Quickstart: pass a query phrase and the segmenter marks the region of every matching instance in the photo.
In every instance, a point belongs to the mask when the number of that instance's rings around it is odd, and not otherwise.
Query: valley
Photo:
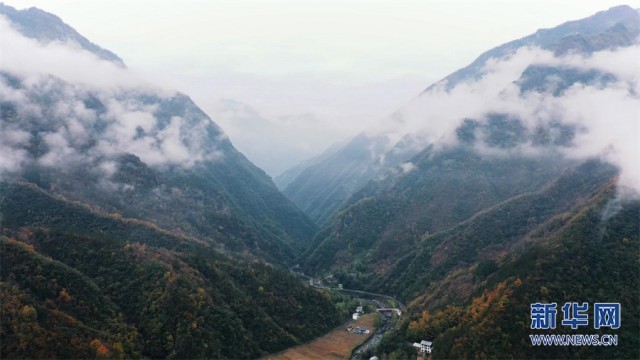
[[[0,358],[13,359],[67,358],[110,359],[389,359],[616,358],[640,358],[640,175],[638,146],[640,126],[640,10],[623,4],[537,31],[486,50],[466,66],[428,85],[375,124],[339,124],[359,129],[316,156],[279,173],[291,159],[306,157],[313,149],[299,144],[333,132],[312,113],[280,117],[263,98],[250,106],[243,101],[194,98],[164,85],[181,83],[167,73],[148,81],[118,55],[92,42],[56,15],[34,7],[19,9],[0,3],[0,192]],[[172,71],[201,85],[227,87],[229,94],[239,94],[258,82],[267,82],[296,110],[303,86],[297,83],[314,72],[253,74],[245,68],[241,83],[223,79],[232,72],[225,66],[220,78],[183,74],[203,70],[191,65]],[[614,346],[539,345],[531,336],[616,338]],[[261,37],[249,31],[240,43],[218,41],[228,48],[215,58],[242,54],[244,67],[261,53],[243,42]],[[204,107],[219,101],[227,132]],[[282,40],[276,57],[279,61],[301,50]],[[340,81],[323,83],[325,87],[356,83],[357,76],[340,72]],[[341,46],[324,49],[333,69],[352,63],[329,56]],[[252,29],[242,21],[261,12],[252,10],[237,17],[239,32]],[[298,139],[286,137],[278,132],[303,130]],[[333,112],[315,103],[308,105],[325,115]],[[173,36],[164,35],[158,39],[170,46]],[[205,18],[193,23],[208,26],[215,22]],[[283,39],[297,32],[282,28]],[[197,35],[202,42],[219,34]],[[306,66],[316,65],[300,52]],[[269,175],[253,161],[268,165]],[[407,47],[427,46],[406,42]]]
[[[349,358],[352,351],[369,338],[368,335],[347,332],[347,327],[360,327],[368,329],[375,329],[375,319],[373,314],[367,314],[355,321],[351,321],[336,328],[330,332],[306,344],[289,349],[281,353],[263,358],[266,360],[292,360],[315,359],[342,359]]]

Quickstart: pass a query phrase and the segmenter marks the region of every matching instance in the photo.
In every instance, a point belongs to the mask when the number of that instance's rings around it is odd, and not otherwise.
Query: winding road
[[[334,288],[316,284],[313,278],[301,273],[296,273],[307,278],[311,286],[331,291],[336,291],[355,294],[360,298],[375,305],[380,315],[380,324],[376,329],[373,335],[368,338],[368,340],[353,350],[350,359],[353,360],[360,360],[362,355],[366,352],[377,347],[385,333],[393,329],[393,314],[394,312],[400,316],[406,311],[405,305],[394,297],[389,295],[358,290],[339,288]],[[398,306],[392,309],[381,301],[391,300]],[[368,299],[364,297],[369,297]]]

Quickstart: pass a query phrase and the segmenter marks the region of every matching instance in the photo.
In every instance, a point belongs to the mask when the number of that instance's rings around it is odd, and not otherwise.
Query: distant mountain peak
[[[105,60],[110,61],[120,66],[125,67],[123,60],[114,53],[95,44],[83,36],[57,16],[37,8],[33,7],[23,10],[19,10],[0,2],[0,14],[6,17],[18,31],[24,36],[38,41],[44,43],[55,41],[65,42],[70,41],[76,43],[83,49],[88,51]]]
[[[631,45],[636,42],[640,32],[640,9],[635,9],[627,5],[619,5],[582,19],[569,21],[552,28],[539,29],[534,33],[525,37],[502,44],[481,54],[469,65],[452,73],[443,79],[429,86],[424,92],[444,86],[449,89],[462,82],[480,77],[483,72],[483,68],[487,61],[492,58],[500,59],[506,57],[520,48],[528,46],[534,46],[553,51],[558,55],[570,51],[585,53]]]

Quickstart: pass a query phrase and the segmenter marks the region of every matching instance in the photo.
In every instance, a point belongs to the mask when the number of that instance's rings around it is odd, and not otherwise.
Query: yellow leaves
[[[409,324],[409,329],[413,331],[418,331],[423,329],[427,327],[431,318],[431,314],[428,310],[424,310],[426,311],[423,311],[420,319],[413,321]]]
[[[116,353],[120,354],[124,354],[124,347],[122,343],[118,342],[117,342],[113,344],[113,349]]]
[[[37,312],[35,308],[33,306],[29,305],[24,305],[26,306],[23,306],[20,312],[22,318],[27,321],[33,322],[37,320]]]
[[[508,302],[508,298],[512,291],[507,287],[507,283],[503,281],[498,284],[493,290],[486,291],[479,297],[474,298],[469,308],[468,312],[470,320],[477,320],[483,316],[488,311],[492,309],[499,311],[503,311]]]
[[[545,296],[545,297],[549,295],[549,291],[547,287],[543,286],[541,286],[540,291],[541,295]]]
[[[62,289],[59,294],[59,299],[61,299],[63,301],[68,303],[69,302],[73,299],[72,298],[68,292],[66,288],[62,288]]]

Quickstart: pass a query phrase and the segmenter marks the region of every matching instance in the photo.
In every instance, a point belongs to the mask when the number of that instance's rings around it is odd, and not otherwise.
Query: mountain
[[[115,54],[93,43],[79,33],[74,29],[65,23],[58,17],[54,15],[33,7],[25,10],[17,10],[0,2],[0,13],[12,23],[16,30],[20,32],[23,36],[33,39],[43,43],[48,43],[54,41],[69,42],[82,48],[96,55],[102,59],[110,61],[124,67],[124,63],[122,59]]]
[[[3,26],[3,58],[0,69],[0,222],[2,319],[0,329],[2,358],[256,358],[307,341],[338,325],[339,313],[325,294],[310,288],[284,270],[309,243],[317,227],[278,190],[269,177],[234,148],[224,133],[188,96],[153,86],[135,78],[117,57],[89,42],[57,17],[37,9],[18,10],[2,5],[0,20],[8,19],[12,27]]]
[[[636,160],[637,136],[629,132],[638,127],[638,68],[629,65],[639,56],[640,12],[628,7],[616,7],[583,20],[573,21],[491,50],[472,64],[428,88],[395,114],[397,133],[420,135],[422,150],[378,172],[348,195],[299,262],[308,274],[333,274],[344,287],[391,294],[408,303],[408,315],[396,330],[386,335],[375,353],[402,359],[416,356],[410,343],[424,339],[434,340],[434,358],[556,358],[561,357],[638,358],[640,306],[637,245],[640,240],[640,207]],[[530,304],[537,302],[620,302],[625,309],[625,332],[615,332],[626,342],[612,350],[595,347],[534,347],[529,339]],[[555,334],[612,334],[595,328],[570,331],[560,326]],[[386,144],[388,136],[375,144]],[[302,171],[298,178],[318,164]]]
[[[15,155],[5,166],[5,178],[30,181],[47,190],[74,200],[85,202],[104,211],[155,222],[170,230],[188,233],[219,244],[239,253],[250,253],[281,263],[291,261],[312,237],[316,230],[314,224],[277,190],[270,178],[235,149],[220,128],[186,95],[169,92],[131,81],[126,69],[111,69],[116,78],[127,78],[105,85],[85,84],[59,77],[54,68],[49,76],[8,70],[0,73],[3,90],[10,94],[1,104],[4,150]],[[42,15],[38,26],[44,30],[49,19],[52,28],[65,30],[57,17]],[[70,61],[82,55],[70,48],[68,56]],[[22,10],[27,13],[42,14],[39,10]],[[96,68],[108,66],[96,59]],[[68,37],[75,37],[75,30]]]
[[[190,236],[172,233],[153,223],[111,214],[98,213],[89,206],[53,195],[30,183],[0,184],[0,206],[3,210],[0,244],[2,251],[1,275],[2,325],[2,358],[108,358],[113,357],[136,358],[254,358],[295,345],[322,334],[336,325],[338,318],[334,305],[319,292],[304,286],[287,272],[258,261],[247,261],[221,253],[209,243]]]
[[[20,172],[8,172],[7,177],[30,181],[52,192],[99,207],[105,211],[157,222],[167,229],[192,234],[226,246],[237,252],[249,251],[274,261],[293,260],[295,252],[305,246],[315,232],[315,226],[276,189],[269,177],[234,148],[219,128],[187,97],[181,94],[164,97],[151,91],[131,90],[115,95],[77,86],[56,78],[45,78],[31,84],[32,79],[4,73],[2,77],[4,87],[28,100],[28,104],[6,101],[2,103],[5,136],[21,139],[8,143],[12,152],[19,156]],[[37,117],[24,112],[26,108],[38,109]]]
[[[275,179],[286,196],[290,199],[312,219],[318,226],[323,226],[332,218],[334,214],[356,190],[360,188],[370,180],[382,175],[384,171],[398,165],[419,151],[418,142],[414,136],[407,135],[400,141],[395,143],[386,135],[378,135],[360,134],[349,141],[341,147],[333,147],[317,157],[286,171]]]
[[[381,166],[376,175],[367,174],[371,180],[351,195],[343,191],[342,196],[350,196],[331,223],[317,236],[315,244],[304,257],[309,270],[327,269],[341,263],[342,257],[351,265],[359,262],[364,254],[379,263],[378,252],[388,255],[389,249],[376,247],[387,242],[397,242],[408,233],[442,231],[483,210],[517,195],[539,190],[576,164],[576,152],[581,152],[579,138],[590,131],[583,113],[579,118],[563,118],[562,108],[567,109],[574,105],[574,96],[581,97],[581,91],[607,92],[607,88],[631,80],[590,61],[627,41],[611,41],[599,51],[588,51],[582,63],[571,64],[572,59],[557,54],[529,48],[515,49],[491,73],[487,73],[474,82],[450,89],[440,86],[449,80],[441,81],[407,105],[408,111],[398,111],[398,118],[411,113],[427,112],[425,116],[417,115],[417,121],[437,115],[431,109],[435,102],[452,102],[449,108],[436,108],[435,112],[450,111],[445,125],[438,124],[432,119],[420,130],[429,145],[416,155],[394,168]],[[320,165],[305,169],[285,190],[285,194],[306,181],[316,180],[316,193],[321,193],[320,173],[330,189],[339,189],[338,183],[331,183],[331,170],[348,172],[369,165],[365,155],[351,163],[347,162],[334,166],[326,162],[316,176],[301,180]],[[640,28],[627,24],[640,21],[638,11],[625,7],[617,7],[594,17],[613,26],[602,28],[603,33],[585,32],[592,37],[603,36],[616,29],[628,28],[640,35]],[[360,137],[350,143],[350,154],[377,154],[384,151],[365,151],[384,145],[390,138],[382,134],[377,140],[365,143],[370,137]],[[467,100],[475,118],[463,117],[457,118],[457,100]],[[630,104],[630,112],[636,107],[632,88],[623,88],[618,95]],[[543,43],[550,47],[573,43],[558,35],[551,36],[556,29],[544,31],[550,37],[559,40],[557,44]],[[560,34],[565,34],[567,25],[579,30],[582,22],[571,22],[557,28]],[[413,241],[393,249],[399,254],[413,246]],[[482,104],[475,110],[473,102],[477,92]],[[495,104],[485,106],[487,96],[495,96]],[[583,20],[589,30],[594,16]],[[430,126],[437,127],[437,139],[430,133]],[[617,32],[620,38],[630,38],[626,32]],[[632,54],[620,51],[619,56],[623,59]],[[482,89],[490,83],[495,88],[488,91]],[[366,181],[354,175],[351,180]],[[320,200],[334,200],[329,195]],[[635,49],[630,45],[619,49]],[[367,243],[351,247],[360,241]],[[369,227],[374,219],[376,227]],[[633,117],[626,119],[632,125]],[[588,121],[605,121],[595,118]],[[612,17],[621,20],[614,23]],[[540,63],[538,57],[546,57]],[[511,105],[513,113],[507,111]]]
[[[209,105],[207,110],[225,130],[234,146],[250,160],[274,178],[293,165],[301,162],[313,156],[319,151],[318,140],[324,138],[331,139],[335,136],[328,127],[312,114],[306,113],[273,118],[265,117],[251,105],[229,99],[222,99]]]
[[[411,355],[415,351],[405,346],[407,340],[424,338],[435,339],[434,358],[496,357],[511,356],[518,358],[635,358],[639,355],[640,313],[638,287],[640,280],[637,276],[640,234],[640,200],[617,198],[615,168],[598,162],[589,162],[567,173],[541,191],[517,197],[488,210],[448,230],[424,237],[416,251],[397,262],[379,286],[388,287],[413,299],[408,320],[384,340],[379,352]],[[530,305],[536,301],[564,303],[575,301],[590,303],[590,309],[598,302],[620,302],[626,327],[624,331],[594,330],[591,314],[589,324],[574,331],[558,322],[557,330],[536,331],[530,329]],[[555,347],[533,346],[529,340],[529,334],[591,334],[619,336],[619,346],[608,348],[594,346],[574,347]]]
[[[279,189],[283,190],[293,181],[306,169],[311,166],[321,162],[333,155],[340,149],[345,145],[344,141],[340,141],[335,143],[321,153],[294,166],[289,168],[274,178],[274,182]]]
[[[518,56],[518,51],[534,48],[550,51],[558,58],[564,55],[577,54],[585,55],[634,45],[639,32],[638,11],[627,6],[618,6],[581,20],[571,21],[551,29],[542,29],[531,35],[494,48],[482,54],[468,66],[431,85],[417,97],[385,119],[381,127],[384,131],[362,133],[354,138],[331,156],[310,161],[305,169],[296,168],[290,172],[297,175],[282,190],[300,208],[319,225],[324,226],[347,200],[368,181],[385,177],[387,172],[396,173],[407,167],[406,163],[427,145],[443,134],[429,134],[446,123],[454,124],[466,116],[444,115],[442,113],[464,112],[466,107],[456,105],[469,101],[462,93],[469,84],[477,83],[478,88],[472,91],[485,97],[496,97],[500,94],[484,94],[492,88],[491,82],[505,81],[501,79],[491,80],[495,62],[503,62]],[[598,69],[584,71],[578,67],[547,64],[542,59],[540,64],[532,64],[522,73],[511,74],[507,81],[520,81],[519,88],[525,92],[537,86],[560,86],[566,89],[575,84],[594,84],[613,79],[613,75],[604,73]],[[486,104],[479,95],[475,97],[480,104],[468,103],[469,112]],[[355,155],[361,154],[355,164],[345,167]],[[563,85],[554,83],[559,78],[567,80]],[[329,174],[330,181],[324,181],[325,174]],[[516,67],[521,66],[514,61],[510,66]],[[482,112],[473,115],[481,116]]]
[[[424,91],[428,91],[438,84],[445,82],[450,88],[463,81],[472,78],[476,78],[482,75],[484,66],[488,59],[505,57],[519,48],[530,46],[536,46],[554,51],[557,54],[564,54],[574,51],[589,53],[600,50],[632,45],[636,42],[635,38],[640,30],[640,24],[638,20],[638,11],[626,5],[620,5],[598,13],[584,19],[567,22],[551,29],[540,29],[535,33],[523,38],[507,43],[483,53],[470,65],[453,73]]]

